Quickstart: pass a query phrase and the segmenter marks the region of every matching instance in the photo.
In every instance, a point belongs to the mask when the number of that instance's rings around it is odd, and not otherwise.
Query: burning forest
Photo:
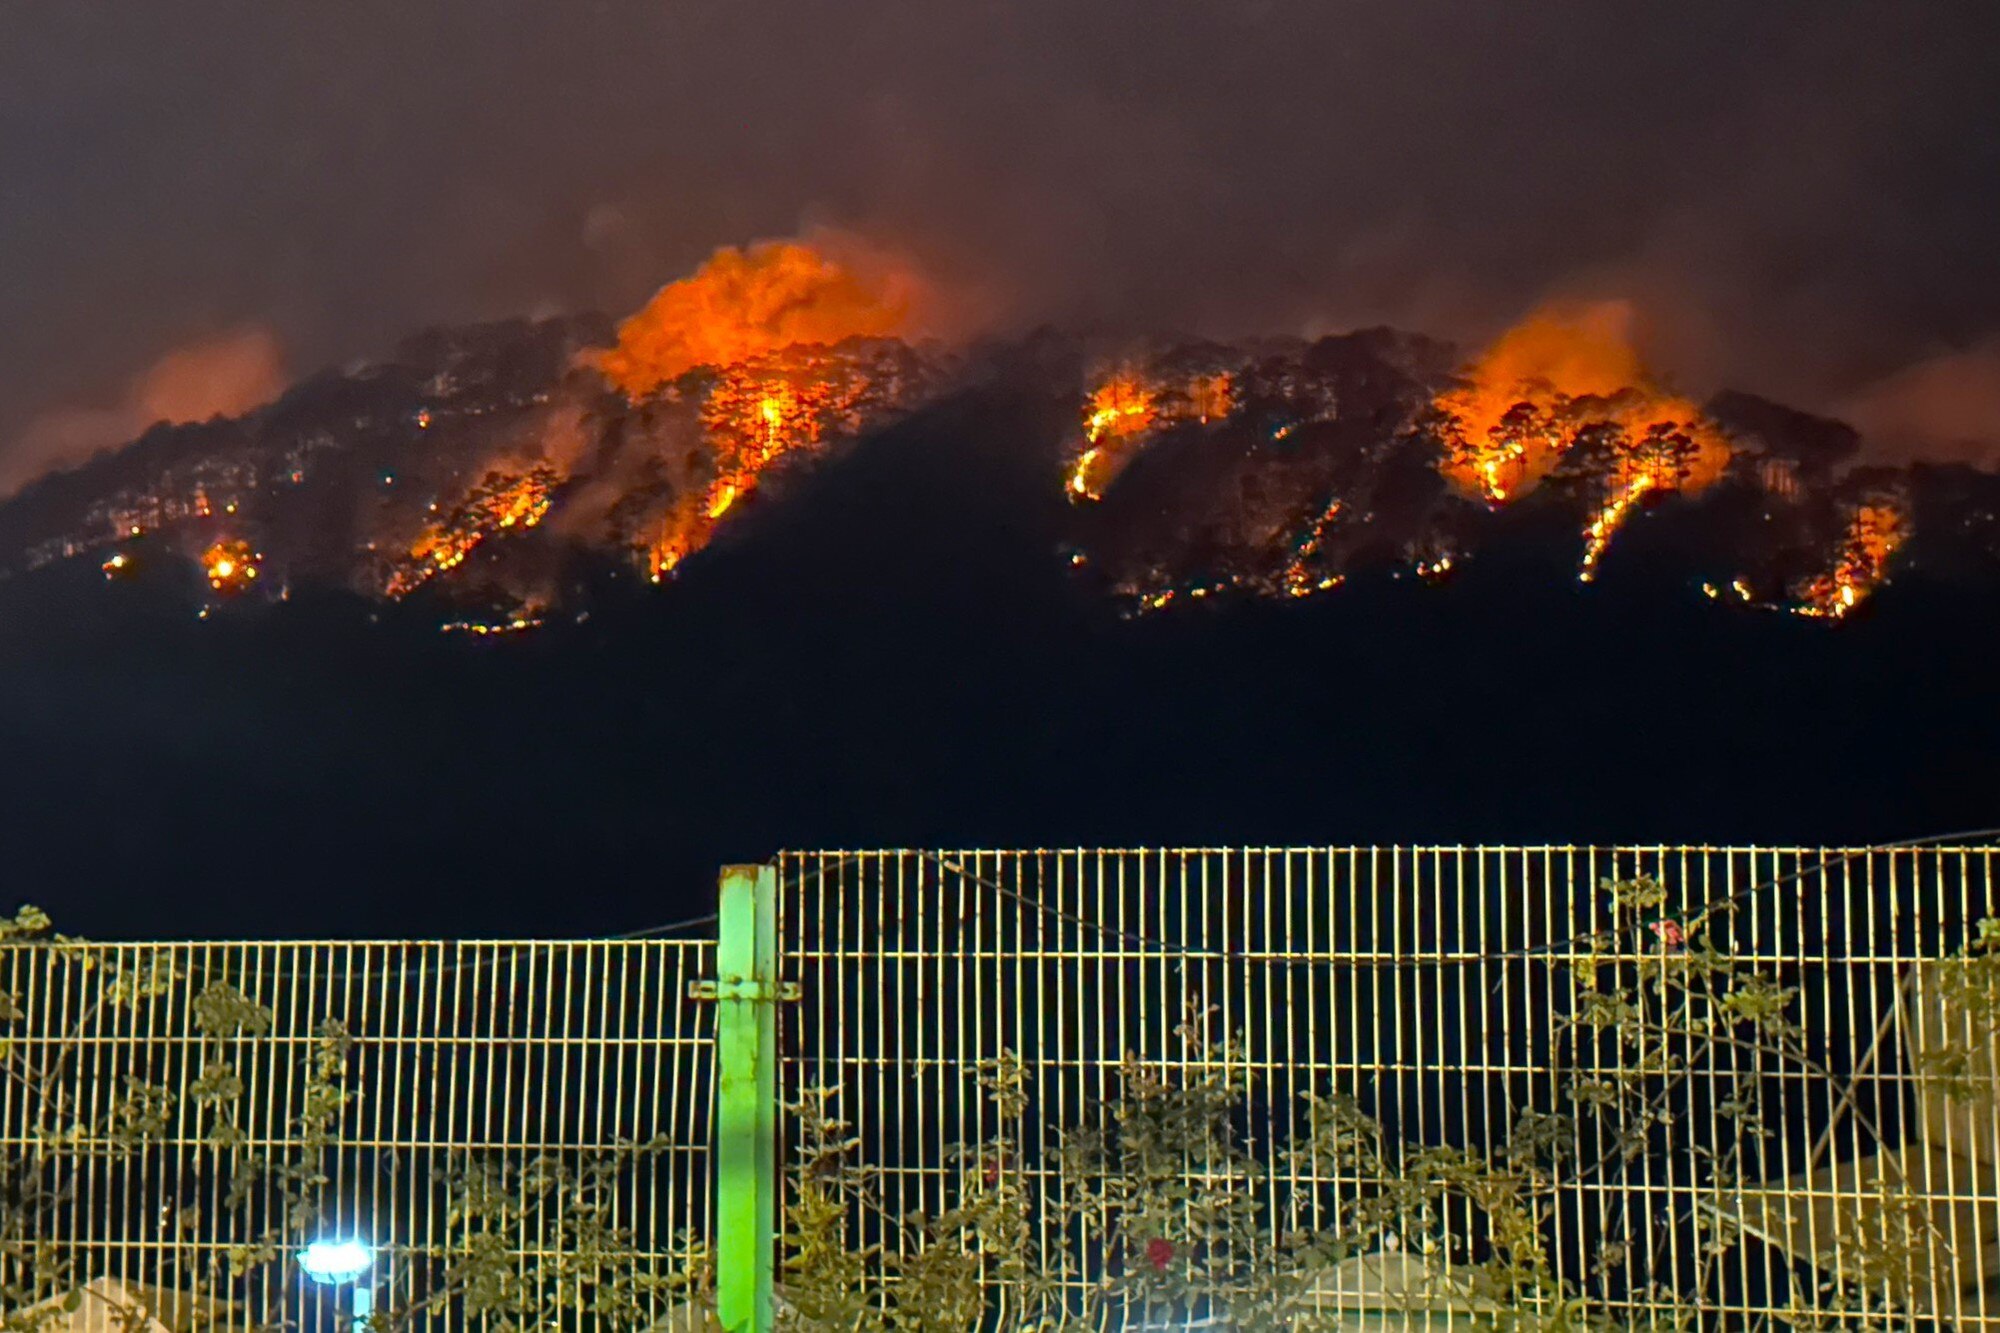
[[[619,325],[588,316],[424,334],[373,366],[305,381],[265,408],[200,424],[156,427],[123,449],[35,484],[0,509],[0,553],[10,574],[88,558],[112,581],[183,564],[198,573],[207,603],[262,601],[311,583],[437,608],[440,629],[484,635],[522,633],[573,611],[590,578],[604,573],[664,584],[764,502],[895,422],[982,382],[1053,405],[1074,424],[1058,439],[1021,441],[1020,467],[1041,468],[1067,538],[1050,556],[1129,613],[1154,612],[1213,598],[1313,599],[1361,576],[1446,581],[1498,544],[1558,543],[1575,581],[1594,584],[1640,550],[1673,551],[1693,593],[1723,603],[1839,622],[1911,564],[2000,573],[2000,479],[1966,467],[1863,467],[1854,430],[1741,393],[1695,403],[1649,372],[1632,346],[1629,309],[1617,304],[1544,308],[1472,352],[1385,328],[1314,340],[1150,341],[1109,348],[1064,340],[1025,376],[1001,349],[976,353],[926,336],[936,299],[909,263],[854,245],[773,242],[720,252]]]

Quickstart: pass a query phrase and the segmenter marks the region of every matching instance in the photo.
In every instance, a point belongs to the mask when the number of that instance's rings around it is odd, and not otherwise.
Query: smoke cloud
[[[796,344],[834,344],[853,337],[906,337],[919,327],[924,309],[936,302],[910,262],[841,232],[820,232],[803,241],[767,240],[743,248],[723,247],[690,276],[668,284],[619,328],[617,345],[597,359],[601,371],[630,396],[640,396],[698,366],[723,366],[748,361]]]
[[[0,254],[0,443],[53,404],[114,393],[95,368],[137,364],[220,312],[252,312],[281,330],[294,365],[313,368],[380,356],[411,331],[548,309],[628,312],[718,247],[823,221],[885,239],[999,295],[1012,323],[1211,335],[1337,331],[1386,322],[1478,346],[1549,295],[1631,296],[1646,361],[1694,396],[1724,384],[1823,409],[1938,346],[1973,347],[1999,333],[2000,81],[1990,77],[2000,11],[1990,0],[1698,1],[1642,6],[1559,0],[1528,6],[1447,0],[1352,6],[1302,0],[1163,5],[1150,0],[1022,0],[1002,5],[752,0],[722,7],[622,0],[566,5],[369,0],[328,7],[116,0],[103,5],[11,5],[0,55]]]
[[[273,399],[287,384],[279,342],[271,330],[261,325],[250,325],[174,348],[133,377],[115,405],[64,407],[35,417],[10,448],[0,453],[0,497],[8,496],[47,473],[81,464],[102,451],[126,443],[157,422],[184,423],[240,414]]]
[[[1870,385],[1840,406],[1840,415],[1863,432],[1870,453],[1887,461],[1962,461],[1990,467],[2000,461],[2000,340],[1999,336],[1965,350],[1946,353],[1917,362]]]

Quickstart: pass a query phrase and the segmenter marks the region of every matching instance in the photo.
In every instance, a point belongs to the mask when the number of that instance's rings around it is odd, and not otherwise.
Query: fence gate
[[[2000,968],[1975,942],[1995,906],[1993,847],[1883,850],[1544,847],[805,853],[778,860],[781,968],[801,997],[783,1007],[789,1261],[780,1296],[810,1315],[974,1312],[985,1327],[1518,1327],[1517,1315],[1620,1327],[1770,1327],[1825,1318],[1845,1327],[2000,1327],[2000,1088],[1994,1059]]]

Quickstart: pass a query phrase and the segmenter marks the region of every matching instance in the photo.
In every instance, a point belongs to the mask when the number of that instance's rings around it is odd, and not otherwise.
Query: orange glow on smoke
[[[234,594],[242,591],[257,578],[259,557],[249,543],[241,540],[225,540],[211,545],[204,553],[201,561],[212,588],[219,592]]]
[[[605,377],[630,398],[644,397],[697,369],[714,371],[698,400],[704,457],[643,545],[652,580],[663,581],[686,557],[707,544],[719,522],[756,491],[764,472],[787,453],[818,448],[830,434],[857,430],[865,417],[899,395],[901,384],[871,382],[867,354],[833,349],[854,340],[901,339],[916,330],[931,291],[909,262],[847,237],[829,235],[810,241],[768,241],[717,250],[694,274],[666,286],[619,328],[617,344],[594,360]]]
[[[852,338],[903,337],[911,331],[926,288],[908,262],[870,250],[851,240],[838,240],[833,247],[838,253],[801,241],[769,241],[717,250],[693,275],[668,285],[619,327],[617,345],[596,358],[599,370],[630,398],[647,395],[698,366],[731,366],[800,344],[831,345]]]
[[[1562,406],[1578,397],[1612,395],[1641,379],[1641,367],[1628,339],[1630,310],[1622,305],[1599,305],[1576,311],[1542,309],[1502,335],[1465,371],[1463,384],[1438,395],[1434,405],[1452,421],[1453,432],[1443,474],[1466,492],[1498,503],[1515,497],[1537,484],[1572,442],[1557,418]]]
[[[1463,373],[1463,383],[1437,396],[1434,406],[1450,420],[1443,474],[1467,494],[1499,504],[1532,490],[1577,442],[1584,427],[1613,424],[1635,439],[1660,422],[1700,423],[1702,414],[1693,404],[1654,387],[1631,343],[1632,308],[1621,301],[1588,305],[1543,307],[1500,337]]]
[[[1730,445],[1693,402],[1659,388],[1647,374],[1631,341],[1632,308],[1623,302],[1543,307],[1503,335],[1463,372],[1461,384],[1437,396],[1434,406],[1447,421],[1441,473],[1465,494],[1499,505],[1531,492],[1584,441],[1597,440],[1610,458],[1602,473],[1602,497],[1585,530],[1580,579],[1591,581],[1612,538],[1630,515],[1652,495],[1701,490],[1720,476],[1731,458]]]
[[[1793,590],[1801,603],[1794,609],[1801,615],[1838,620],[1850,613],[1884,581],[1889,561],[1909,537],[1909,522],[1899,506],[1884,497],[1859,504],[1851,517],[1833,568]]]

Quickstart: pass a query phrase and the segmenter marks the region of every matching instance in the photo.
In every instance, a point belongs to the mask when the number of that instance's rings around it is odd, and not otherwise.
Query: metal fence
[[[896,1307],[898,1285],[931,1282],[952,1254],[978,1253],[993,1326],[1067,1317],[1103,1327],[1227,1324],[1484,1327],[1573,1309],[1616,1326],[1691,1326],[2000,1327],[2000,1089],[1993,1052],[2000,979],[1962,952],[1995,909],[1994,847],[1862,852],[1804,848],[1368,848],[796,854],[780,859],[779,954],[802,997],[787,1009],[786,1093],[829,1105],[852,1132],[848,1244],[884,1247],[862,1282],[878,1311]],[[1654,875],[1665,897],[1616,903],[1604,883]],[[793,1166],[816,1153],[792,1121]]]
[[[142,1308],[157,1322],[132,1327],[331,1329],[348,1318],[347,1294],[305,1282],[294,1256],[313,1239],[365,1238],[379,1257],[366,1285],[378,1313],[405,1328],[641,1326],[677,1298],[664,1279],[678,1264],[679,1233],[707,1231],[714,1007],[690,1003],[685,982],[709,971],[710,943],[665,942],[13,945],[0,949],[0,1080],[0,1216],[1,1314],[68,1327],[116,1328],[115,1310]],[[533,1312],[594,1306],[613,1313],[546,1323]]]
[[[334,1328],[345,1315],[295,1262],[306,1241],[354,1235],[375,1247],[378,1327],[685,1328],[709,1241],[724,1326],[768,1328],[774,1252],[779,1316],[823,1328],[1549,1327],[2000,1327],[2000,943],[1991,846],[1882,850],[1657,848],[1238,849],[794,854],[725,875],[717,942],[0,944],[0,1316],[68,1318],[63,1299],[144,1305],[160,1328]]]

